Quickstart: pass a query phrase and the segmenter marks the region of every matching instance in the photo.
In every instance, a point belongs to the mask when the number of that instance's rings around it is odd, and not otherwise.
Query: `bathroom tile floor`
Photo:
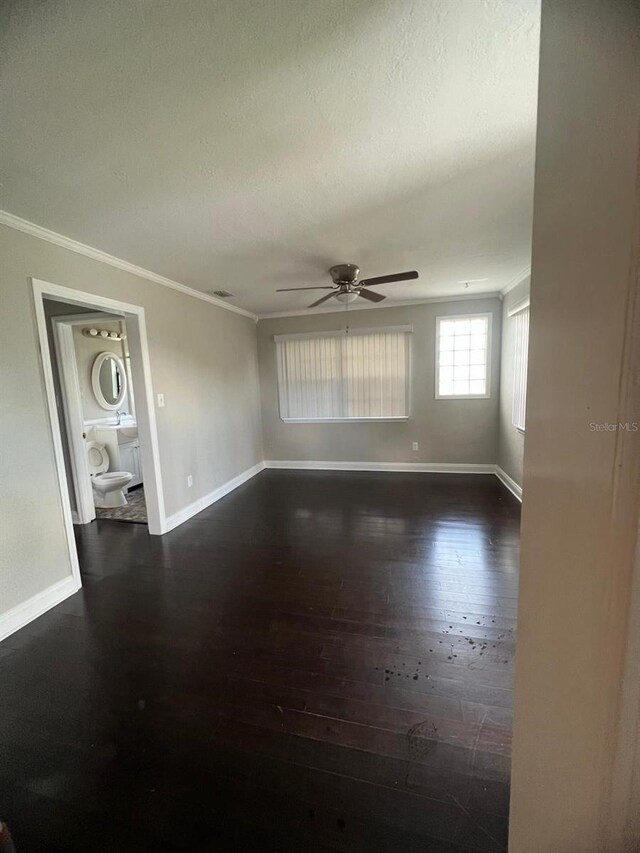
[[[127,501],[127,505],[120,507],[96,507],[96,517],[100,519],[107,519],[125,522],[147,524],[147,513],[144,492],[144,488],[140,487],[131,491],[126,495]]]

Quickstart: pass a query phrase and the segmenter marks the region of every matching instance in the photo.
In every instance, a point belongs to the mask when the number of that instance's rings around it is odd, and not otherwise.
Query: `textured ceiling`
[[[204,292],[224,288],[236,293],[235,304],[260,313],[303,308],[313,299],[307,294],[275,294],[275,288],[327,283],[326,268],[339,260],[358,263],[367,277],[416,267],[420,280],[379,289],[395,300],[498,290],[512,281],[529,263],[533,181],[539,16],[538,0],[185,0],[66,0],[4,0],[0,8],[0,208]],[[486,279],[463,288],[467,279]]]

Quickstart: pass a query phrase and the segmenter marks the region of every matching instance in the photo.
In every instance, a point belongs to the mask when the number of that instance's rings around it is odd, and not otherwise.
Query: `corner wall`
[[[258,350],[262,404],[265,460],[389,463],[411,463],[494,464],[497,456],[500,345],[502,308],[499,298],[430,303],[389,308],[366,309],[262,319],[258,322]],[[274,335],[341,330],[346,322],[353,328],[369,328],[413,324],[411,418],[402,422],[285,423],[279,418]],[[473,314],[492,313],[491,366],[491,397],[487,399],[435,400],[435,329],[437,316]],[[413,441],[419,442],[419,452],[412,451]]]
[[[640,569],[635,560],[640,504],[640,431],[617,429],[615,424],[640,422],[640,223],[639,218],[640,6],[628,0],[542,0],[540,80],[534,208],[527,430],[525,454],[509,853],[629,853],[640,850],[640,789],[630,781],[640,770],[638,705],[625,700],[625,669],[637,679],[638,627],[630,632],[633,579]],[[614,429],[594,430],[591,424],[614,425]]]
[[[502,337],[500,381],[499,426],[498,453],[497,460],[499,466],[518,486],[522,487],[523,477],[523,462],[525,435],[513,425],[512,418],[514,391],[515,347],[515,320],[507,315],[511,307],[530,294],[530,275],[505,295],[502,307]]]
[[[0,379],[3,395],[0,423],[0,487],[2,496],[0,566],[0,617],[71,575],[39,353],[30,277],[145,307],[154,393],[164,392],[167,405],[156,412],[166,511],[168,516],[180,512],[263,460],[255,328],[253,320],[5,226],[0,226],[1,292],[0,331]],[[194,475],[194,488],[187,488],[187,474]]]

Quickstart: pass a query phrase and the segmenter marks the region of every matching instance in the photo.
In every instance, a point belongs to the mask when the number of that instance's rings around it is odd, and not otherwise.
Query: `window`
[[[275,336],[280,417],[285,421],[336,421],[349,420],[406,419],[409,415],[409,402],[410,326],[381,329],[308,335]]]
[[[512,422],[517,429],[524,431],[525,426],[528,354],[529,332],[529,305],[527,300],[524,305],[520,304],[510,311],[510,316],[515,324],[514,380]]]
[[[489,369],[491,314],[448,317],[437,317],[436,329],[436,398],[458,397],[463,398],[483,398],[489,396]]]

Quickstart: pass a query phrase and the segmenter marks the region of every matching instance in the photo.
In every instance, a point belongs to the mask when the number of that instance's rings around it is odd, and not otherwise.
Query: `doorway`
[[[63,439],[69,463],[68,482],[75,523],[88,524],[97,517],[126,522],[147,523],[147,518],[133,380],[126,319],[121,315],[73,310],[74,306],[44,298],[44,303],[54,374]]]
[[[135,391],[135,398],[131,394],[128,413],[117,407],[123,403],[119,393],[107,403],[117,408],[105,410],[113,421],[129,419],[122,426],[137,433],[137,462],[144,487],[144,500],[149,534],[160,535],[166,531],[166,526],[158,443],[144,311],[141,307],[34,279],[32,283],[36,319],[52,439],[56,462],[60,498],[64,515],[68,548],[75,578],[80,584],[80,577],[73,523],[87,524],[95,514],[95,504],[85,443],[70,440],[70,436],[86,434],[84,414],[79,407],[81,401],[78,394],[66,396],[54,370],[56,346],[50,347],[45,302],[64,303],[64,313],[59,316],[56,338],[61,360],[71,373],[76,362],[69,349],[73,344],[73,330],[75,326],[90,329],[107,322],[121,324],[126,334],[127,361],[122,359],[123,368],[117,379],[112,372],[112,390],[119,391],[118,383]],[[96,378],[99,383],[99,367],[96,367]],[[71,427],[67,423],[68,417],[72,419]],[[65,410],[64,400],[70,405]]]

